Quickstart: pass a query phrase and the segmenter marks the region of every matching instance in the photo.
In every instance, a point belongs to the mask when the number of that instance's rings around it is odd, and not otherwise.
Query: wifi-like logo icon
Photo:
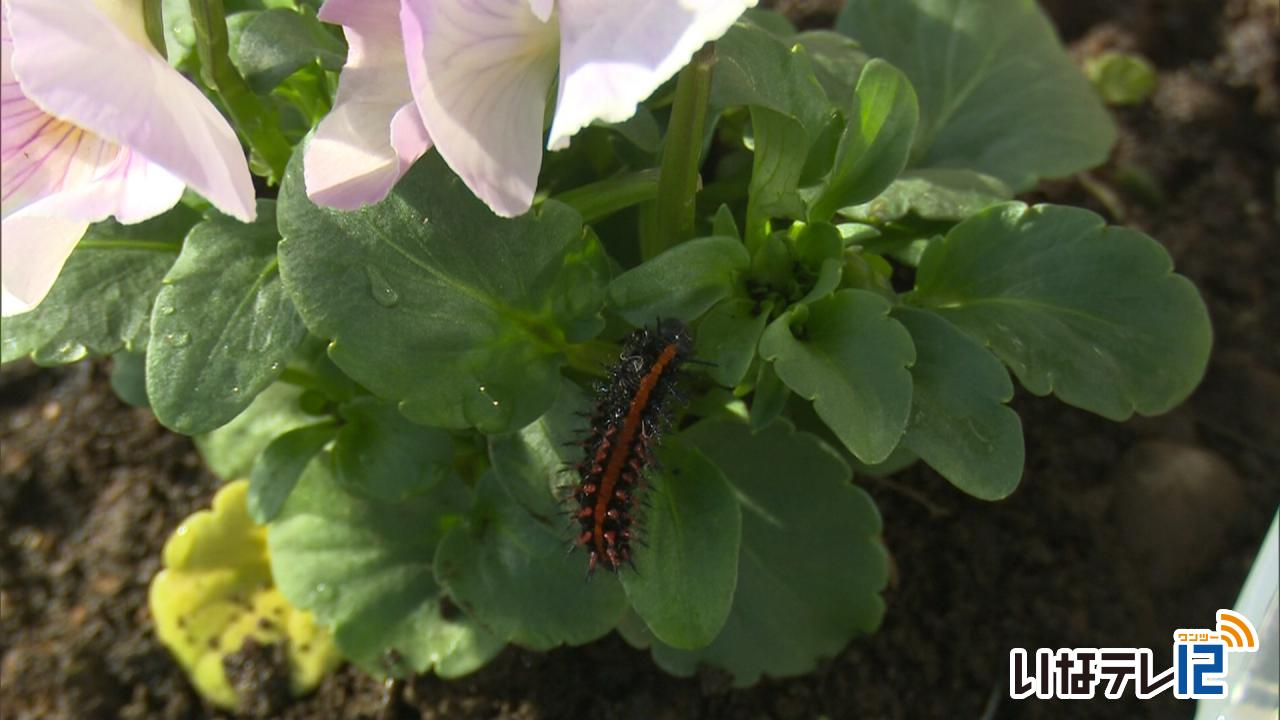
[[[1257,650],[1257,634],[1251,622],[1245,616],[1226,609],[1218,609],[1217,614],[1217,631],[1221,640],[1232,650],[1249,652]]]

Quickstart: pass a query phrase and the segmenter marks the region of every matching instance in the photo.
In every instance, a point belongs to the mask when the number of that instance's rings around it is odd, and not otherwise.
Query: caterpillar
[[[636,530],[633,510],[637,495],[646,485],[645,470],[653,464],[653,449],[670,419],[670,403],[679,396],[674,388],[682,365],[692,360],[693,336],[680,320],[668,319],[660,321],[655,327],[639,329],[625,339],[619,361],[609,369],[607,380],[596,385],[597,401],[585,439],[581,443],[585,456],[575,467],[579,479],[571,494],[579,508],[573,513],[580,526],[572,547],[585,547],[588,552],[588,579],[598,565],[616,573],[624,562],[634,566],[631,547]]]

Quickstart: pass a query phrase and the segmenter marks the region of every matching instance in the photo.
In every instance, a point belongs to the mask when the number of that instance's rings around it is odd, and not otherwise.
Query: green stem
[[[657,194],[659,175],[659,169],[648,169],[620,175],[601,181],[581,186],[557,195],[553,199],[573,207],[583,218],[584,223],[591,224],[627,207],[654,199]]]
[[[162,0],[143,0],[143,9],[144,29],[153,46],[161,56],[167,58],[167,47],[164,34]]]
[[[182,242],[145,241],[141,240],[83,240],[76,245],[77,249],[135,250],[172,253],[179,253],[182,249]]]
[[[228,34],[222,0],[189,0],[196,37],[197,50],[201,64],[201,73],[206,84],[217,92],[235,124],[243,135],[252,149],[270,170],[272,181],[277,182],[282,178],[292,150],[281,132],[275,114],[253,92],[230,59]]]
[[[714,44],[708,44],[698,51],[681,73],[677,82],[670,121],[664,145],[656,199],[650,222],[644,223],[641,236],[641,256],[646,260],[691,237],[694,229],[695,196],[698,189],[698,173],[711,85],[712,69],[716,60]]]

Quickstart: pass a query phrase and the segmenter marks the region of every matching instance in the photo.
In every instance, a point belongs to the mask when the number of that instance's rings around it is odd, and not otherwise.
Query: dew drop
[[[175,308],[171,305],[165,305],[159,307],[159,313],[162,315],[168,316],[175,313]]]
[[[271,372],[279,372],[282,368],[282,363],[279,361],[271,362],[270,369]]]
[[[171,347],[185,347],[190,343],[191,339],[190,333],[183,331],[181,332],[165,334],[165,340]]]
[[[242,389],[238,386],[232,386],[231,391],[232,395],[239,395]]]
[[[372,295],[376,302],[384,307],[393,307],[398,303],[399,297],[397,292],[390,285],[383,275],[374,266],[366,266],[366,273],[370,282]]]
[[[505,399],[508,395],[498,386],[481,384],[473,391],[467,394],[463,403],[463,413],[468,422],[480,430],[486,432],[498,432],[507,428],[512,414],[512,403]]]

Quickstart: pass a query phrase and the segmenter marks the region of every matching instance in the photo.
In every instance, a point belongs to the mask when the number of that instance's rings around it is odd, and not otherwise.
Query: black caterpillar
[[[693,338],[686,325],[675,319],[660,320],[656,327],[637,330],[627,337],[618,363],[609,370],[609,379],[597,386],[597,402],[588,434],[582,443],[585,458],[575,466],[579,480],[572,495],[579,507],[574,515],[581,527],[573,545],[589,548],[588,578],[598,565],[616,573],[623,562],[633,565],[631,545],[635,534],[633,509],[637,493],[645,488],[645,471],[653,462],[653,449],[669,421],[669,404],[678,397],[674,387],[682,365],[692,360]]]

